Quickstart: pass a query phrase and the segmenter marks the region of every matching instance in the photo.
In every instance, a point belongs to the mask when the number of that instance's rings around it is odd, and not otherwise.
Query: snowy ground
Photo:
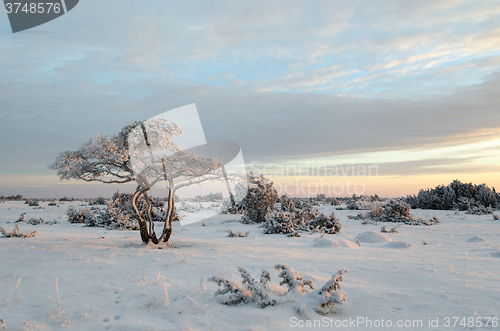
[[[394,329],[437,330],[464,329],[462,318],[474,318],[474,323],[483,323],[482,329],[500,329],[494,323],[500,316],[500,223],[490,215],[476,216],[444,211],[414,210],[415,216],[429,218],[437,214],[442,224],[430,227],[403,226],[398,234],[380,234],[381,225],[363,225],[358,221],[347,219],[356,211],[336,211],[343,226],[341,233],[323,238],[318,234],[292,238],[280,235],[264,235],[258,226],[238,224],[239,216],[224,215],[215,217],[205,222],[182,227],[176,223],[171,241],[174,247],[143,245],[137,232],[90,228],[67,223],[64,214],[71,203],[67,202],[59,207],[49,207],[45,201],[40,204],[46,209],[35,209],[20,202],[0,203],[0,225],[10,232],[21,212],[26,212],[25,219],[41,217],[46,221],[58,220],[56,225],[19,225],[22,232],[38,231],[35,238],[0,238],[0,316],[7,330],[52,330],[60,328],[78,330],[207,330],[374,329],[388,329],[380,326],[390,320]],[[287,264],[321,287],[338,269],[350,269],[341,288],[347,293],[347,302],[335,307],[333,313],[325,317],[312,313],[313,321],[306,321],[288,304],[261,309],[253,305],[229,307],[218,304],[214,294],[218,286],[205,280],[215,274],[241,283],[236,266],[243,266],[257,279],[264,268],[271,273],[272,283],[279,282],[278,272],[272,268],[277,263]],[[234,231],[250,231],[249,238],[228,238],[226,231],[229,227]],[[412,327],[396,327],[398,321],[410,325],[420,320],[423,324]],[[349,319],[361,322],[361,317],[373,323],[347,324]],[[429,328],[429,318],[439,323],[437,328]],[[58,285],[60,307],[56,293],[56,277]],[[360,237],[361,247],[354,244]],[[455,326],[453,317],[460,317]],[[168,294],[168,306],[166,302],[165,288]]]

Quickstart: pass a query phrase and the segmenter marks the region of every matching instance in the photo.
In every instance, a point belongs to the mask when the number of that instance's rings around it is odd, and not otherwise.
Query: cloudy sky
[[[41,26],[13,35],[6,14],[0,15],[0,193],[42,197],[110,195],[117,187],[74,182],[60,182],[54,172],[46,168],[60,152],[77,148],[96,133],[112,134],[134,121],[148,119],[164,111],[196,102],[207,140],[231,140],[240,144],[249,170],[265,170],[278,183],[325,185],[341,184],[346,190],[362,183],[364,193],[394,196],[416,193],[419,189],[448,183],[455,178],[500,187],[500,3],[496,1],[226,1],[184,1],[82,0],[70,13]],[[302,166],[301,170],[325,167],[342,170],[335,176],[313,176],[291,171]],[[377,175],[360,177],[344,171],[377,166]],[[279,177],[275,171],[288,166],[287,177]]]

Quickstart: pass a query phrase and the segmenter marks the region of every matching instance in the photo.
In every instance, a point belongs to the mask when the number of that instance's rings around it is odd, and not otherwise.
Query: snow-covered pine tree
[[[248,190],[247,194],[241,203],[244,207],[245,213],[242,218],[242,223],[250,224],[255,223],[263,223],[268,212],[271,211],[278,198],[278,194],[271,181],[262,175],[259,176],[255,175],[251,172],[247,177],[248,183]]]

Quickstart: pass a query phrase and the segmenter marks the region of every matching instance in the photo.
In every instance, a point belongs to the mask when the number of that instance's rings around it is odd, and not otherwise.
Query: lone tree
[[[201,156],[194,152],[185,150],[178,144],[173,143],[172,139],[182,134],[183,130],[175,123],[170,124],[166,118],[159,118],[141,122],[136,122],[123,128],[119,133],[108,136],[99,134],[83,145],[76,151],[68,151],[61,153],[49,168],[57,171],[58,176],[63,180],[75,179],[90,182],[100,182],[108,184],[136,182],[137,186],[132,201],[136,213],[139,219],[139,223],[141,238],[144,243],[151,241],[155,244],[168,241],[172,232],[172,224],[174,213],[174,197],[177,190],[184,187],[206,181],[220,178],[224,166],[212,158]],[[165,181],[168,192],[167,211],[164,221],[164,227],[159,239],[156,235],[152,215],[153,204],[146,193],[159,181]],[[137,202],[142,195],[146,202],[145,206],[141,211]]]

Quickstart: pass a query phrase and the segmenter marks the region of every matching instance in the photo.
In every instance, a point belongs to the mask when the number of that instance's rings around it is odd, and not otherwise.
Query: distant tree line
[[[490,188],[485,184],[477,185],[470,183],[463,183],[458,180],[455,180],[446,186],[440,185],[430,189],[421,189],[417,195],[406,196],[405,201],[410,204],[412,208],[430,209],[439,210],[469,210],[489,208],[496,208],[500,207],[500,194],[496,192],[495,188]]]
[[[0,200],[6,200],[15,201],[19,201],[23,200],[23,196],[21,195],[15,195],[7,196],[1,195],[0,198]]]

